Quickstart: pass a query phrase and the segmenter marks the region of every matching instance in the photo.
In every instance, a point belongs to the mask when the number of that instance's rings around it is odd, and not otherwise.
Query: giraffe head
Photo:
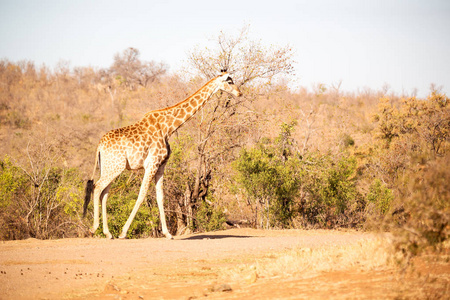
[[[217,87],[217,91],[221,90],[231,94],[237,97],[241,96],[242,94],[239,89],[234,83],[232,79],[229,74],[224,70],[222,70],[222,73],[216,79]]]

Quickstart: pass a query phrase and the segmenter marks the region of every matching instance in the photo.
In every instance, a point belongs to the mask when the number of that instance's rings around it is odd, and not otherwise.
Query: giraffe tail
[[[87,183],[85,190],[85,197],[83,209],[83,219],[86,215],[88,206],[91,199],[92,194],[94,189],[94,183],[92,179],[90,180],[88,180]]]
[[[100,153],[98,148],[97,151],[94,167],[93,173],[91,179],[87,181],[86,187],[85,190],[85,196],[83,210],[83,218],[86,216],[87,210],[89,204],[95,187],[94,180],[93,180],[97,166],[97,164],[100,164]]]

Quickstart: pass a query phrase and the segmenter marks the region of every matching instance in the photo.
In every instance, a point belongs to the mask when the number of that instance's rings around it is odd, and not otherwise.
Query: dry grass
[[[362,271],[378,271],[394,267],[394,260],[392,254],[392,245],[390,239],[383,237],[369,238],[349,245],[341,246],[332,246],[328,245],[315,248],[296,248],[281,252],[276,252],[264,255],[263,257],[255,258],[252,262],[238,265],[223,270],[222,276],[234,281],[244,279],[251,282],[259,278],[284,278],[294,276],[298,278],[310,278],[318,275],[323,272],[342,271],[350,269]]]
[[[335,299],[359,298],[364,299],[382,298],[387,299],[448,299],[448,294],[450,290],[448,244],[445,251],[439,255],[433,253],[415,258],[406,269],[402,268],[401,257],[393,251],[393,240],[388,236],[374,238],[368,238],[358,242],[343,246],[333,245],[326,245],[315,248],[296,248],[280,252],[270,253],[227,268],[222,268],[218,277],[221,282],[230,282],[253,295],[256,291],[273,292],[281,298],[290,298],[292,293],[301,298],[328,299],[332,294]]]

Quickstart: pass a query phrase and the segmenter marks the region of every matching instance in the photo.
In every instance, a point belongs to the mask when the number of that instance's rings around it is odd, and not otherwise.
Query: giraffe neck
[[[166,116],[167,134],[169,136],[177,130],[181,126],[186,122],[190,120],[206,103],[217,90],[216,84],[214,82],[215,79],[212,79],[196,92],[192,95],[186,99],[171,107],[164,109],[164,110]]]

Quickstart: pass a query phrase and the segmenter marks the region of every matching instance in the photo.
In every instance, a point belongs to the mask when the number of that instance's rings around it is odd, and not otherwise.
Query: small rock
[[[250,276],[247,281],[248,281],[249,284],[255,283],[259,277],[256,271],[254,271]]]
[[[215,285],[212,289],[213,292],[231,292],[232,290],[231,286],[230,285],[225,283],[226,284],[221,284]]]
[[[109,285],[112,290],[119,291],[120,293],[120,288],[114,284],[110,283]]]

